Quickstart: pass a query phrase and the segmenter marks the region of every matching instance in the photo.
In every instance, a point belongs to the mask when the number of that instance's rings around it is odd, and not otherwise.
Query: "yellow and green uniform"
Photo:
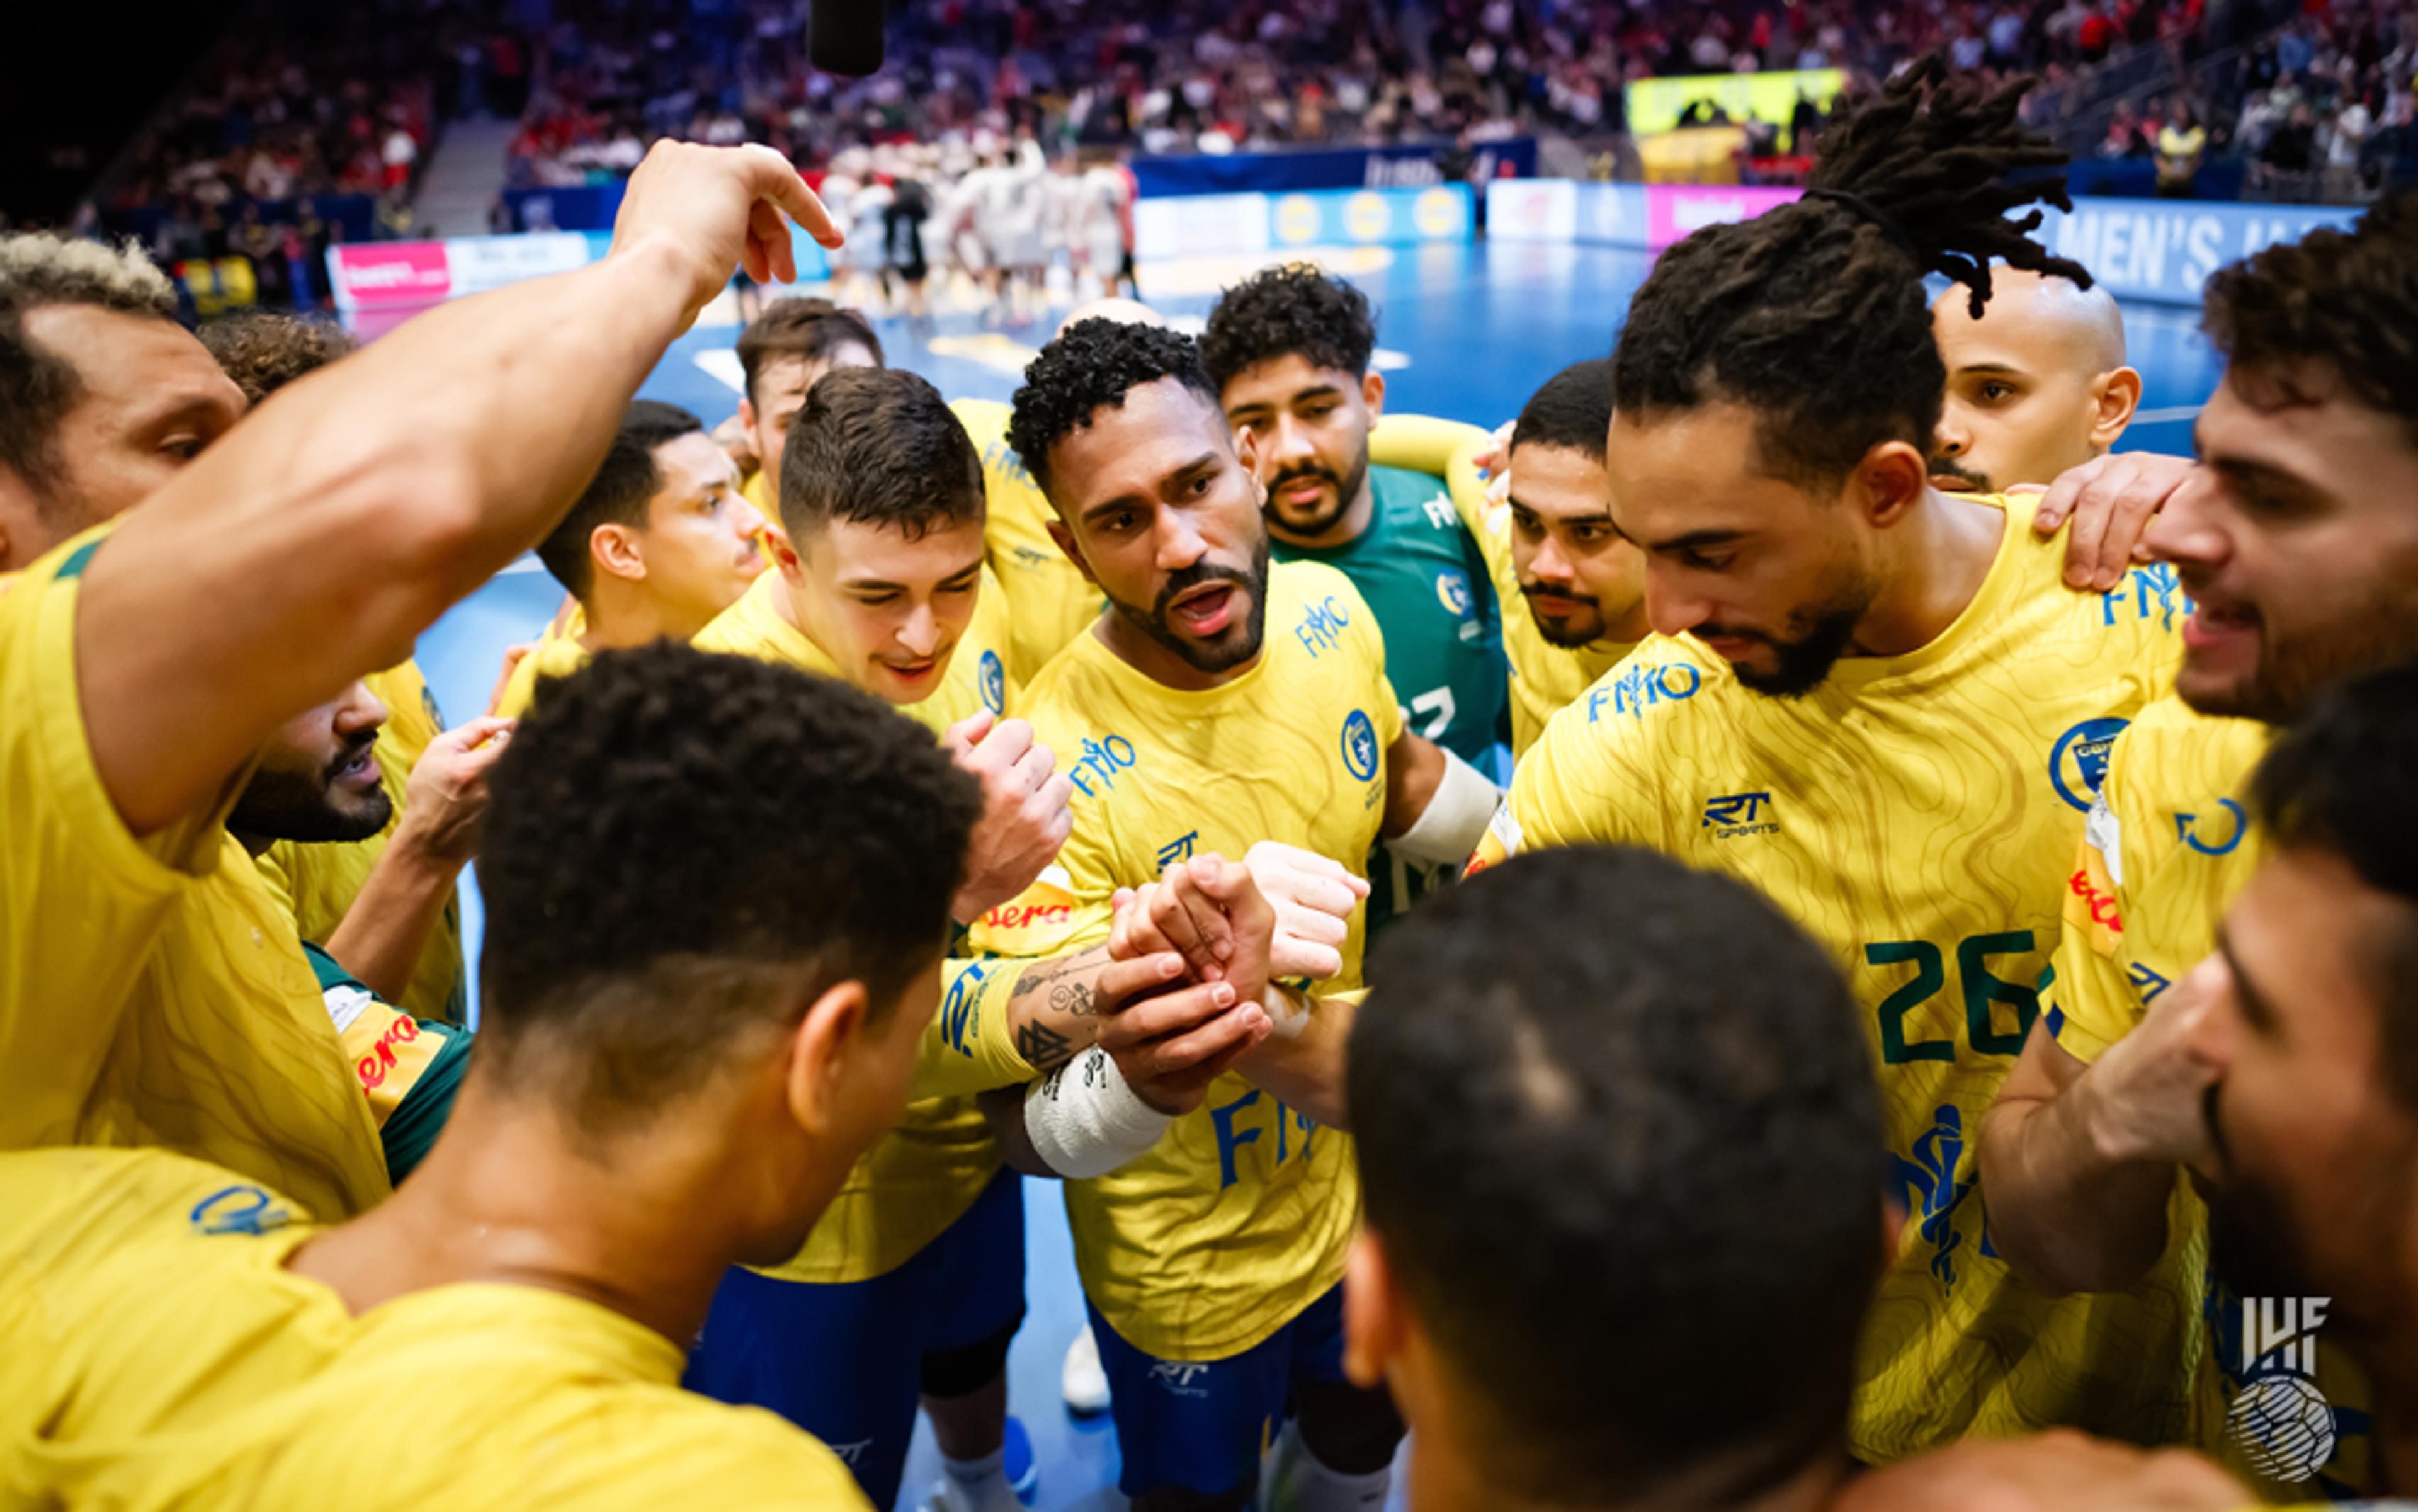
[[[1287,842],[1353,865],[1368,853],[1384,817],[1387,751],[1402,729],[1373,615],[1346,577],[1325,566],[1304,562],[1271,568],[1263,650],[1249,671],[1206,692],[1170,689],[1125,664],[1093,634],[1080,637],[1033,682],[1022,710],[1074,780],[1073,830],[1054,868],[1017,901],[991,911],[972,932],[975,949],[1018,957],[1084,948],[1108,937],[1113,891],[1155,880],[1169,863],[1206,851],[1238,859],[1258,841]],[[1165,1361],[1213,1361],[1240,1353],[1271,1336],[1339,1281],[1358,1200],[1350,1142],[1230,1073],[1214,1083],[1201,1108],[1176,1120],[1152,1152],[1103,1178],[1067,1183],[1066,1199],[1079,1272],[1092,1303],[1134,1347]],[[1336,988],[1358,985],[1365,917],[1354,912]]]
[[[223,824],[250,772],[235,772],[217,795],[161,831],[140,838],[129,831],[103,785],[87,741],[77,672],[75,620],[80,577],[110,532],[105,526],[61,545],[0,591],[0,1150],[61,1144],[170,1147],[291,1194],[320,1213],[345,1216],[376,1203],[390,1190],[375,1124],[347,1069],[292,921]]]
[[[894,1270],[947,1229],[976,1199],[1002,1166],[1002,1155],[970,1093],[993,1085],[1011,1085],[1035,1075],[1006,1043],[1004,995],[1014,985],[990,966],[970,979],[955,965],[944,975],[948,995],[919,1052],[915,1094],[899,1124],[861,1158],[797,1258],[764,1274],[788,1280],[826,1284],[858,1282]],[[1004,714],[1015,691],[1004,671],[1008,643],[1002,595],[986,568],[974,614],[931,696],[898,710],[938,734],[984,707]],[[837,663],[781,614],[775,597],[788,589],[778,570],[761,575],[743,597],[695,638],[700,649],[794,666],[819,677],[840,679]]]
[[[255,860],[263,878],[293,915],[298,934],[305,940],[325,944],[341,924],[403,818],[407,780],[428,745],[445,727],[442,716],[417,664],[409,661],[362,680],[390,711],[375,745],[383,787],[393,807],[390,820],[379,834],[360,842],[327,844],[278,841]],[[417,1018],[459,1024],[466,1013],[458,896],[449,901],[417,963],[400,1006]]]
[[[467,1064],[472,1037],[467,1030],[439,1021],[420,1019],[385,1001],[316,944],[303,946],[340,1043],[376,1122],[390,1180],[399,1184],[423,1158],[445,1123]]]
[[[2198,1287],[2179,1244],[2133,1292],[2054,1299],[2027,1286],[1994,1250],[1978,1185],[1975,1137],[2039,1010],[2033,985],[2059,938],[2060,897],[2110,742],[2173,676],[2185,602],[2168,567],[2135,569],[2112,594],[2077,594],[2061,586],[2063,545],[2034,537],[2031,498],[1999,501],[2007,516],[1997,554],[1971,603],[1932,644],[1900,657],[1842,659],[1828,680],[1802,699],[1762,697],[1741,687],[1724,661],[1691,639],[1653,638],[1554,720],[1520,766],[1512,795],[1474,865],[1525,848],[1590,843],[1643,845],[1756,884],[1832,953],[1864,1010],[1886,1104],[1892,1188],[1909,1215],[1865,1333],[1850,1441],[1859,1459],[1890,1462],[1973,1433],[2003,1436],[2061,1424],[2141,1442],[2176,1443],[2189,1431],[2184,1385]]]
[[[517,1284],[464,1283],[408,1293],[354,1318],[335,1292],[283,1267],[316,1231],[304,1206],[228,1170],[159,1152],[68,1150],[0,1154],[0,1209],[12,1214],[0,1247],[0,1500],[14,1504],[263,1512],[505,1505],[590,1512],[678,1505],[865,1508],[846,1471],[827,1449],[769,1414],[713,1404],[678,1388],[682,1350],[637,1322],[583,1299]]]
[[[950,404],[982,457],[987,502],[986,541],[989,565],[1002,590],[1014,630],[1009,667],[1018,681],[1030,681],[1049,660],[1088,628],[1105,604],[1102,593],[1058,545],[1047,528],[1055,512],[1005,437],[1012,406],[994,401],[964,399]]]
[[[2171,695],[2147,708],[2116,742],[2064,890],[2064,933],[2042,991],[2043,1008],[2061,1049],[2089,1064],[2139,1025],[2150,1004],[2215,949],[2216,929],[2233,899],[2272,852],[2268,838],[2252,821],[2248,797],[2251,775],[2274,737],[2272,727],[2256,721],[2202,715]],[[2227,1435],[2227,1413],[2244,1380],[2241,1302],[2210,1273],[2204,1290],[2196,1442],[2256,1483],[2258,1474]],[[2372,1396],[2363,1373],[2341,1348],[2328,1349],[2320,1333],[2317,1384],[2336,1413],[2336,1450],[2320,1474],[2331,1493],[2348,1495],[2366,1487],[2371,1462],[2365,1412]],[[2188,1180],[2179,1176],[2167,1220],[2205,1263],[2207,1213]]]

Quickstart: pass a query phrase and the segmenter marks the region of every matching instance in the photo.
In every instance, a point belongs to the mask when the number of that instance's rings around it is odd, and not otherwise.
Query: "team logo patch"
[[[995,650],[984,649],[978,664],[978,683],[980,695],[985,705],[996,714],[1004,714],[1004,673],[1002,661]]]
[[[1446,569],[1438,574],[1435,587],[1439,601],[1447,613],[1458,619],[1467,619],[1472,612],[1473,597],[1467,574],[1457,569]]]
[[[2081,722],[2065,732],[2055,744],[2049,765],[2053,786],[2060,798],[2074,809],[2087,813],[2091,807],[2107,767],[2110,752],[2117,737],[2130,722],[2120,717],[2105,716]]]
[[[2205,815],[2178,811],[2174,815],[2180,840],[2192,850],[2205,856],[2220,857],[2230,853],[2240,846],[2249,827],[2246,813],[2242,804],[2229,798],[2217,800],[2217,806],[2223,813]]]
[[[294,1220],[294,1214],[279,1204],[267,1190],[256,1185],[239,1184],[224,1187],[203,1199],[191,1211],[189,1217],[196,1230],[206,1235],[257,1235],[283,1228]]]
[[[1347,718],[1342,726],[1340,746],[1343,760],[1348,771],[1355,778],[1364,782],[1373,780],[1377,775],[1380,752],[1372,722],[1364,710],[1355,710]]]

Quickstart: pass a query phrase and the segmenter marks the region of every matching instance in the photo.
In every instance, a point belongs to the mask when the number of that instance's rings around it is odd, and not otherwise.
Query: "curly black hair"
[[[1847,1412],[1858,1336],[1883,1259],[1875,1157],[1885,1142],[1880,1099],[1852,994],[1827,953],[1753,888],[1639,848],[1573,848],[1515,858],[1432,899],[1387,935],[1370,965],[1370,998],[1350,1033],[1346,1085],[1369,1223],[1431,1336],[1485,1415],[1468,1442],[1484,1446],[1483,1478],[1507,1494],[1563,1503],[1653,1503],[1652,1486],[1688,1481],[1707,1501],[1716,1465],[1738,1487],[1773,1484],[1836,1443]],[[1550,917],[1621,918],[1620,933],[1535,930]]]
[[[596,527],[606,524],[644,527],[650,502],[662,484],[662,474],[653,458],[655,449],[684,435],[703,431],[702,421],[689,411],[660,401],[635,400],[629,405],[612,441],[587,487],[535,550],[543,567],[567,591],[584,601],[595,583],[590,541]]]
[[[275,391],[353,352],[360,344],[334,322],[325,318],[255,310],[222,316],[201,325],[196,333],[205,347],[254,406]]]
[[[1348,281],[1326,274],[1313,264],[1298,263],[1266,268],[1224,293],[1209,315],[1200,344],[1204,365],[1220,389],[1239,374],[1261,362],[1290,355],[1301,355],[1315,367],[1365,375],[1377,336],[1368,298]]]
[[[1514,453],[1524,445],[1538,445],[1576,451],[1600,463],[1605,458],[1612,413],[1612,364],[1610,359],[1595,359],[1575,363],[1556,374],[1534,393],[1517,418],[1509,448]]]
[[[799,538],[838,518],[895,528],[911,541],[934,529],[986,520],[986,495],[980,454],[965,428],[934,386],[919,375],[902,369],[858,368],[834,371],[818,381],[789,428],[779,479],[779,508],[784,526]]]
[[[2375,206],[2351,229],[2317,228],[2296,243],[2277,244],[2215,272],[2205,288],[2204,328],[2216,348],[2227,358],[2231,381],[2252,403],[2273,408],[2320,403],[2337,383],[2360,403],[2400,419],[2413,444],[2418,444],[2418,191],[2405,191]]]
[[[1075,323],[1060,332],[1024,370],[1024,382],[1015,393],[1006,439],[1045,496],[1053,494],[1048,453],[1059,442],[1078,429],[1088,427],[1100,407],[1122,407],[1125,393],[1139,386],[1171,377],[1201,394],[1215,408],[1219,391],[1202,363],[1198,344],[1186,335],[1159,327],[1093,317]]]
[[[2008,220],[2007,211],[2035,201],[2071,209],[2062,174],[2044,172],[2067,161],[2064,152],[2022,128],[2016,113],[2028,78],[1990,88],[1948,78],[1936,55],[1909,67],[1875,99],[1826,130],[1807,197],[1750,221],[1703,228],[1668,250],[1632,301],[1614,356],[1614,405],[1630,415],[1733,401],[1756,411],[1761,469],[1809,487],[1832,488],[1877,444],[1899,439],[1929,453],[1947,378],[1936,344],[1922,278],[1935,270],[1968,286],[1976,315],[1991,292],[1990,260],[2091,284],[2088,270],[2030,240],[2041,212]]]
[[[925,728],[851,686],[781,665],[665,642],[599,654],[589,666],[551,685],[495,767],[479,870],[487,913],[480,1057],[511,1086],[543,1077],[585,1128],[601,1133],[701,1086],[739,1036],[799,1000],[848,979],[865,983],[877,1021],[941,952],[981,793]]]

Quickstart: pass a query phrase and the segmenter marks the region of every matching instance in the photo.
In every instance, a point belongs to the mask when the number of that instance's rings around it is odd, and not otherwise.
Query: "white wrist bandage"
[[[1446,771],[1429,804],[1410,830],[1385,843],[1395,855],[1406,861],[1440,865],[1459,865],[1471,856],[1503,797],[1502,791],[1457,754],[1445,750]]]
[[[1148,1151],[1173,1120],[1147,1105],[1132,1092],[1110,1056],[1094,1046],[1029,1088],[1024,1104],[1025,1126],[1037,1154],[1053,1170],[1069,1180],[1102,1176]]]

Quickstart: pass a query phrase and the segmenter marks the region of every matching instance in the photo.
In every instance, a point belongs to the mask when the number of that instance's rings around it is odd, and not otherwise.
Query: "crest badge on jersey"
[[[1004,672],[1002,661],[995,650],[986,649],[981,655],[978,665],[978,684],[981,700],[994,714],[1004,715]]]
[[[1468,574],[1458,569],[1446,569],[1437,575],[1435,587],[1439,601],[1446,611],[1457,619],[1466,619],[1472,614],[1473,596]]]
[[[2050,759],[2050,773],[2057,794],[2074,810],[2087,813],[2091,807],[2106,771],[2113,743],[2130,721],[2120,717],[2105,716],[2079,722],[2058,739]]]
[[[1380,752],[1372,721],[1364,710],[1354,710],[1346,719],[1342,727],[1340,746],[1344,765],[1353,777],[1363,782],[1374,780],[1378,771]]]

